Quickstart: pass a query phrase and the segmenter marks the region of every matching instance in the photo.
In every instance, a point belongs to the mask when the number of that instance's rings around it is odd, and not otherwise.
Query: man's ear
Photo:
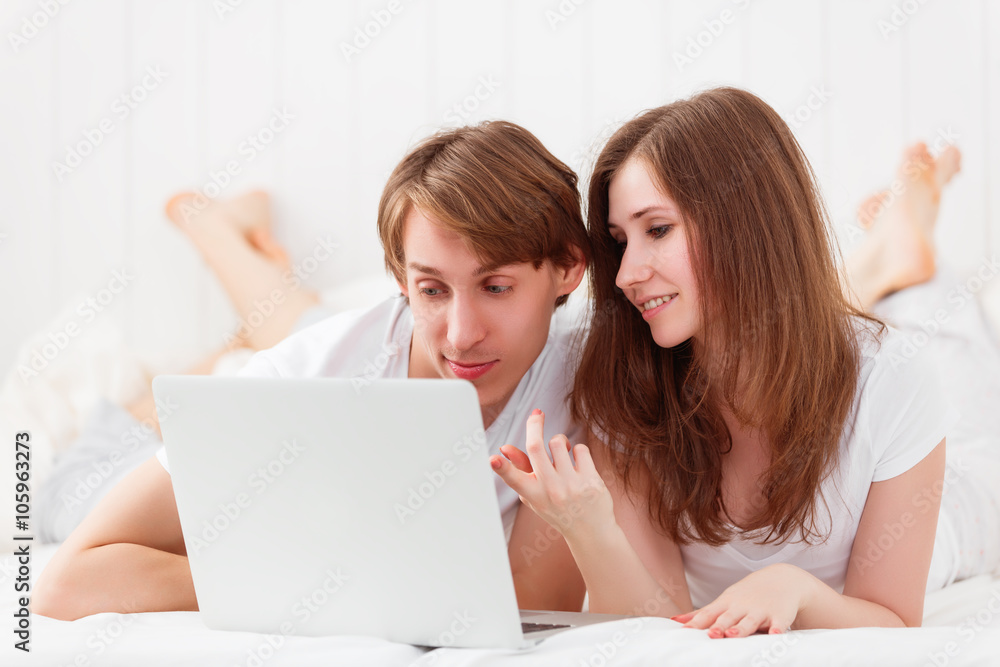
[[[562,267],[558,267],[560,284],[558,291],[559,296],[567,295],[571,293],[578,287],[582,280],[586,270],[586,262],[583,251],[577,245],[569,245],[569,251],[574,260],[572,264]]]
[[[408,299],[409,298],[408,289],[405,279],[402,283],[397,278],[396,283],[399,288],[401,293]]]

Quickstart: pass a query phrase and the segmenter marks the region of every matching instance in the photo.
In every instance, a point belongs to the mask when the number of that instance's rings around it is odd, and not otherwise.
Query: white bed
[[[93,665],[119,665],[127,667],[173,665],[218,665],[256,667],[284,665],[422,665],[570,665],[574,667],[628,666],[657,664],[774,666],[793,665],[909,665],[934,667],[976,665],[1000,666],[1000,574],[965,581],[928,596],[922,629],[860,629],[793,632],[784,636],[757,636],[736,640],[709,640],[704,632],[680,629],[676,623],[662,619],[646,619],[579,628],[550,638],[532,650],[520,652],[459,649],[425,650],[368,638],[278,638],[255,634],[212,631],[203,627],[196,613],[101,614],[69,623],[32,616],[30,657],[13,648],[14,578],[17,573],[9,542],[1,541],[0,548],[8,551],[0,560],[0,615],[10,624],[3,634],[9,638],[0,653],[0,665],[17,664],[86,667]],[[67,417],[58,423],[50,416],[35,417],[28,408],[53,404],[59,395],[73,396],[81,405],[96,393],[108,394],[108,387],[133,385],[142,374],[121,361],[123,353],[107,330],[97,329],[77,346],[93,362],[88,368],[120,368],[114,372],[106,371],[105,386],[89,375],[84,383],[72,359],[64,360],[66,369],[48,374],[47,382],[33,383],[31,392],[20,391],[10,378],[0,397],[0,425],[32,430],[37,449],[33,449],[33,479],[37,484],[48,470],[60,429],[69,430],[78,426]],[[55,550],[56,545],[34,545],[31,576],[35,579]],[[1000,331],[1000,288],[983,304],[995,331]],[[3,424],[5,415],[18,417],[16,423]],[[86,414],[86,410],[63,410],[67,415]],[[10,509],[0,505],[0,516]]]
[[[101,614],[67,623],[33,615],[31,625],[31,656],[14,649],[12,638],[3,649],[0,664],[88,667],[92,665],[157,667],[168,665],[216,665],[256,667],[287,665],[415,666],[486,665],[566,665],[588,667],[647,665],[737,665],[755,667],[790,665],[896,665],[933,666],[1000,665],[1000,577],[981,576],[929,595],[926,603],[924,627],[912,629],[861,629],[800,631],[781,636],[760,635],[744,639],[709,640],[703,631],[680,629],[677,623],[663,619],[635,619],[571,630],[551,638],[529,651],[442,649],[431,651],[364,637],[313,638],[272,636],[207,630],[195,612],[170,612],[134,614]],[[0,585],[6,591],[0,612],[13,629],[15,561],[8,553],[0,566]],[[35,578],[54,551],[55,545],[35,545],[31,574]]]

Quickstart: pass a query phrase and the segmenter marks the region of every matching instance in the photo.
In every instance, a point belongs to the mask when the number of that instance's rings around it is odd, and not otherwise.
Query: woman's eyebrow
[[[656,212],[673,213],[676,211],[671,207],[667,207],[659,205],[650,205],[636,211],[631,214],[628,218],[630,221],[639,219],[651,212]],[[619,226],[608,220],[608,226],[609,230],[614,229],[619,229]]]

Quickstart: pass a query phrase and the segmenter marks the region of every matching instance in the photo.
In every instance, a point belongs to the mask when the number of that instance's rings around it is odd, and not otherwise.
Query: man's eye
[[[421,293],[427,296],[437,296],[442,291],[438,288],[421,288]]]
[[[492,285],[485,287],[489,292],[493,294],[502,294],[508,292],[511,288],[510,286],[496,285]]]

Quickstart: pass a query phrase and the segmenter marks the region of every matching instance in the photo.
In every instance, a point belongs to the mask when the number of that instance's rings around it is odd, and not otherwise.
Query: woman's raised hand
[[[504,456],[495,455],[491,457],[491,467],[518,494],[523,502],[570,541],[573,536],[590,536],[615,524],[612,498],[594,464],[588,447],[582,443],[572,447],[565,435],[559,434],[550,439],[549,448],[552,454],[551,459],[544,447],[544,414],[536,409],[527,421],[526,453],[509,444],[500,449]],[[570,456],[571,449],[576,462],[575,466]]]

